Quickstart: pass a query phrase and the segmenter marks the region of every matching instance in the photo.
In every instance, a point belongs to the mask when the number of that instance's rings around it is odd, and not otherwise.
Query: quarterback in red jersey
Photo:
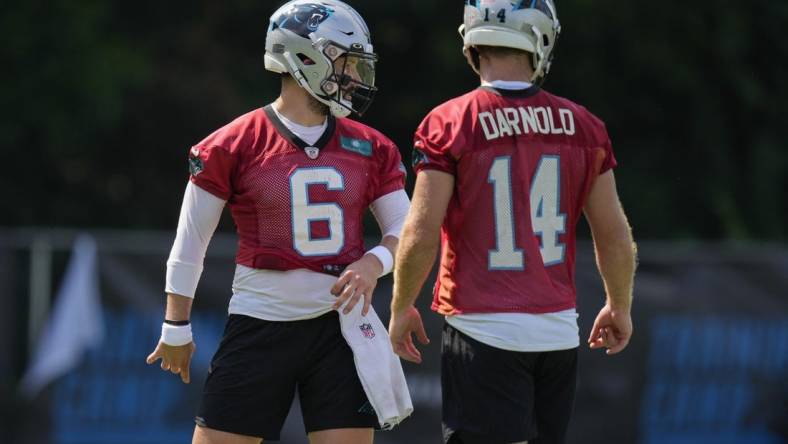
[[[378,132],[355,121],[328,116],[324,131],[318,140],[308,144],[293,133],[278,114],[273,104],[241,116],[191,149],[191,162],[201,165],[199,170],[192,172],[191,183],[228,202],[239,236],[239,246],[236,262],[247,267],[282,271],[301,268],[335,275],[364,255],[362,224],[363,215],[372,202],[390,193],[403,189],[403,176],[398,149],[391,141]]]
[[[442,104],[428,114],[415,133],[414,164],[417,175],[412,207],[404,228],[397,258],[390,333],[394,349],[402,358],[418,362],[422,359],[410,336],[414,333],[422,343],[428,342],[418,313],[413,304],[433,263],[439,240],[442,251],[432,308],[445,317],[442,341],[443,426],[446,443],[564,443],[574,397],[579,338],[574,273],[577,223],[584,212],[592,229],[599,266],[607,293],[607,302],[598,315],[589,340],[591,348],[606,347],[609,354],[620,352],[627,344],[632,331],[630,312],[635,255],[630,229],[618,199],[613,174],[616,162],[604,124],[583,107],[542,90],[539,86],[548,72],[560,27],[553,1],[513,2],[506,0],[466,1],[463,27],[464,51],[471,67],[480,75],[482,87]]]
[[[258,443],[262,440],[277,440],[297,390],[310,443],[372,443],[374,429],[395,425],[412,411],[400,364],[384,332],[372,333],[380,322],[369,304],[378,278],[392,270],[398,239],[410,203],[404,191],[404,170],[397,147],[378,131],[344,117],[365,112],[374,96],[374,54],[366,24],[356,10],[337,0],[314,1],[294,0],[273,13],[266,38],[265,68],[282,76],[281,96],[272,104],[243,115],[192,147],[188,155],[191,175],[182,206],[176,239],[167,264],[167,309],[160,342],[147,363],[162,359],[161,367],[189,382],[189,365],[194,346],[188,320],[205,252],[225,204],[231,209],[239,240],[228,320],[221,343],[213,358],[196,418],[193,443]],[[379,246],[364,252],[362,219],[368,207],[374,214],[384,235]],[[352,334],[364,336],[365,351],[370,355],[370,338],[382,337],[375,359],[389,362],[364,363],[365,357],[357,355]],[[386,364],[392,381],[368,380],[369,366]],[[396,408],[381,404],[397,389]]]

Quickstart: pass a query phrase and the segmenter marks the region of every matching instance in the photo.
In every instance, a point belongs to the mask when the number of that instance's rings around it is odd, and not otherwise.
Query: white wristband
[[[366,254],[371,254],[377,257],[383,265],[383,270],[380,276],[384,276],[392,271],[394,263],[394,259],[391,253],[387,247],[379,245],[369,250]]]
[[[193,339],[191,325],[176,326],[165,323],[163,323],[160,341],[171,346],[182,346],[191,343]]]

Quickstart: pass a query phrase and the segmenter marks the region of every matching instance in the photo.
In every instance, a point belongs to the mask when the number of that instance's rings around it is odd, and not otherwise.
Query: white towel
[[[405,377],[399,358],[393,351],[387,331],[371,306],[367,316],[362,316],[363,301],[359,301],[351,312],[345,315],[340,312],[341,331],[348,344],[353,351],[356,368],[362,385],[369,401],[376,413],[380,426],[384,430],[390,430],[411,414],[413,408]]]

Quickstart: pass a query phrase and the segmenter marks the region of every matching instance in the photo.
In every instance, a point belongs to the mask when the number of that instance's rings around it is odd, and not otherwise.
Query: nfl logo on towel
[[[375,333],[371,324],[367,323],[359,325],[359,328],[363,334],[365,338],[371,339],[375,337]]]

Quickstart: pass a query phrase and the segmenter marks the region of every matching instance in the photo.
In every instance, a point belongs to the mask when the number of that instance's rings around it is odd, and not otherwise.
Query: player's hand
[[[421,353],[416,347],[413,341],[412,334],[415,334],[419,342],[425,345],[429,344],[429,340],[426,334],[419,311],[415,307],[411,306],[404,310],[396,312],[392,311],[389,327],[389,334],[394,352],[403,359],[416,363],[421,363]]]
[[[359,260],[349,265],[331,289],[331,293],[338,297],[332,308],[337,310],[344,305],[343,313],[346,314],[350,313],[355,305],[363,298],[363,304],[362,315],[367,315],[371,303],[372,295],[377,283],[378,276],[383,272],[383,264],[373,254],[366,254]]]
[[[612,355],[621,352],[628,344],[632,335],[633,329],[631,317],[629,310],[617,309],[613,308],[607,303],[600,311],[593,325],[588,341],[590,348],[595,349],[605,347],[607,355]]]
[[[183,382],[187,384],[190,382],[190,362],[196,347],[194,342],[181,346],[172,346],[159,342],[156,348],[146,359],[147,364],[153,364],[156,360],[161,359],[162,361],[160,366],[162,370],[171,372],[174,374],[179,374]]]

